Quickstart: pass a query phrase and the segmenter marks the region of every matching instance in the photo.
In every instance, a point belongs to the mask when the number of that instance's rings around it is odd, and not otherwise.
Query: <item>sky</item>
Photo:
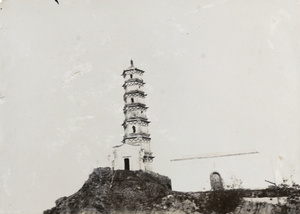
[[[300,183],[300,101],[300,25],[299,0],[254,0],[250,1],[228,0],[158,0],[97,1],[93,0],[59,0],[59,5],[53,0],[3,0],[0,4],[0,141],[0,213],[39,213],[54,206],[54,201],[63,196],[71,195],[81,187],[94,168],[109,166],[108,157],[112,147],[121,143],[123,132],[123,79],[121,75],[124,69],[130,66],[130,60],[133,59],[135,66],[145,71],[147,113],[150,121],[151,145],[155,156],[154,171],[167,176],[176,176],[171,159],[192,155],[250,150],[257,150],[263,158],[261,169],[271,162],[279,183],[282,177]],[[199,191],[192,181],[189,187]],[[184,164],[191,169],[196,164]]]

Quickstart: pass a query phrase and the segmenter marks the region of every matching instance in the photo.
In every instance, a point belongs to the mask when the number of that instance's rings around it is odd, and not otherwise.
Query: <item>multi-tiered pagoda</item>
[[[146,115],[147,107],[145,103],[145,99],[146,95],[144,91],[144,82],[142,77],[144,73],[144,71],[137,68],[133,65],[133,61],[131,59],[131,66],[125,70],[124,70],[122,75],[125,81],[123,85],[125,91],[124,96],[124,101],[125,103],[123,111],[125,116],[125,119],[122,125],[124,128],[124,135],[123,140],[121,145],[113,147],[112,164],[113,169],[118,170],[118,169],[127,170],[141,170],[152,171],[152,164],[153,158],[151,150],[150,145],[151,140],[148,128],[149,122]]]

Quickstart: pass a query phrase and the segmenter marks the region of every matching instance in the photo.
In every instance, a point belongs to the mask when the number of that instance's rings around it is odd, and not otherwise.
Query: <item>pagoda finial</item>
[[[130,64],[131,62],[131,66],[135,66],[133,64],[133,60],[131,58]]]

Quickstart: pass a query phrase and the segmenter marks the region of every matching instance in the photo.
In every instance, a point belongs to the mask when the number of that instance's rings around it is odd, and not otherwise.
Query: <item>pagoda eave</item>
[[[131,90],[133,91],[126,92],[123,96],[125,97],[127,95],[134,94],[138,93],[144,96],[147,96],[147,94],[140,90]]]
[[[147,118],[134,118],[130,119],[126,119],[121,125],[124,127],[126,123],[134,122],[134,121],[138,122],[141,121],[148,124],[152,122],[150,121],[148,121]]]
[[[127,79],[124,83],[123,85],[129,83],[133,82],[137,82],[145,84],[145,83],[142,79],[136,78],[129,78],[131,79]]]
[[[134,107],[138,107],[147,108],[145,104],[139,103],[132,103],[128,104],[125,104],[124,108],[123,109],[123,113],[126,109]]]
[[[130,67],[127,69],[123,70],[123,72],[121,76],[123,76],[124,77],[126,73],[126,72],[131,71],[137,71],[142,73],[146,72],[142,70],[134,67]]]
[[[151,138],[150,139],[150,134],[138,134],[143,136],[137,136],[139,135],[135,136],[128,136],[124,135],[124,139],[129,139],[140,138],[138,137],[150,140]]]
[[[124,106],[123,111],[124,115],[128,110],[129,109],[133,107],[126,108],[126,110]],[[138,107],[143,109],[146,110],[149,108],[145,106],[138,106]]]

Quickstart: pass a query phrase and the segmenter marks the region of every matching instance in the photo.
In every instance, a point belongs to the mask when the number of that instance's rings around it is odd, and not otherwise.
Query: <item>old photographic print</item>
[[[245,214],[291,214],[300,213],[300,29],[300,2],[296,0],[69,0],[1,0],[0,5],[0,209],[0,214],[163,214]]]

